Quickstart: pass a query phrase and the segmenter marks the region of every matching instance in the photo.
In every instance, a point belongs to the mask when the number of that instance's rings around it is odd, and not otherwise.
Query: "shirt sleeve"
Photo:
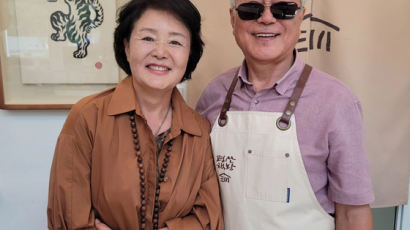
[[[80,117],[70,114],[58,139],[55,150],[54,157],[51,169],[49,189],[49,194],[47,212],[49,229],[94,229],[94,223],[95,215],[92,207],[90,185],[91,159],[91,150],[92,146],[88,131],[84,120]]]
[[[352,103],[346,103],[338,107],[333,119],[332,127],[329,133],[329,146],[330,152],[328,160],[329,178],[328,197],[334,202],[350,205],[359,205],[370,204],[374,199],[371,181],[369,166],[365,147],[365,143],[363,131],[363,117],[360,103],[357,101]]]
[[[210,119],[207,116],[210,105],[209,96],[210,96],[209,91],[210,91],[208,85],[204,90],[200,96],[200,97],[196,105],[195,109],[200,115],[204,117],[208,120]]]
[[[203,173],[202,182],[192,209],[191,214],[183,218],[177,218],[166,222],[167,227],[171,230],[199,230],[203,229],[216,230],[223,230],[224,228],[221,203],[219,191],[219,187],[216,172],[214,166],[211,147],[210,140],[206,150],[205,166]]]

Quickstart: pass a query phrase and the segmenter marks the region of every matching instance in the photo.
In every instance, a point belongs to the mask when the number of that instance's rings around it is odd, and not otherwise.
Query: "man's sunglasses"
[[[282,19],[286,20],[289,19],[293,19],[296,15],[297,10],[302,9],[294,2],[277,2],[279,3],[272,4],[270,8],[272,15],[277,19]],[[250,2],[248,3],[244,3],[239,5],[236,9],[238,13],[239,18],[243,20],[255,20],[261,17],[264,11],[265,7],[263,4],[254,2]]]

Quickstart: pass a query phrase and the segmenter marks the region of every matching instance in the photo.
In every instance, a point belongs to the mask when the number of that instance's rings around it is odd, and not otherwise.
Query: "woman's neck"
[[[148,90],[145,88],[140,86],[134,82],[134,89],[136,94],[136,98],[140,107],[142,113],[147,121],[149,127],[151,128],[153,135],[157,135],[157,134],[167,130],[171,127],[172,119],[172,111],[170,111],[171,103],[172,89],[167,91],[155,90]]]

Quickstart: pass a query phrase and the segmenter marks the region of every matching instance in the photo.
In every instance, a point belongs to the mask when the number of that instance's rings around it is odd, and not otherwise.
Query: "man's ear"
[[[233,29],[236,21],[235,14],[236,14],[235,9],[231,8],[230,7],[229,13],[230,11],[230,15],[231,25]]]

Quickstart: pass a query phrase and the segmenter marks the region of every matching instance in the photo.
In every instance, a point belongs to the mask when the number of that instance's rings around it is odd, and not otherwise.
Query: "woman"
[[[119,83],[117,87],[83,99],[74,106],[68,117],[57,143],[51,172],[48,211],[48,225],[50,229],[94,229],[94,220],[97,218],[113,229],[223,229],[223,225],[218,184],[213,162],[209,136],[210,127],[206,121],[186,105],[175,86],[180,82],[189,79],[202,54],[203,43],[200,36],[200,27],[201,19],[199,13],[189,0],[132,0],[121,9],[115,34],[114,48],[118,65],[130,76]]]

